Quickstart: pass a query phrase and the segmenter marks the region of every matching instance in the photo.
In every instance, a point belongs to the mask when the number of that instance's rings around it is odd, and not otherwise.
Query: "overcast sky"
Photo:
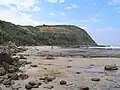
[[[27,25],[31,25],[50,24],[73,24],[85,29],[92,37],[98,44],[115,45],[120,45],[120,4],[120,0],[0,0],[0,20],[3,20],[11,22],[16,24]]]

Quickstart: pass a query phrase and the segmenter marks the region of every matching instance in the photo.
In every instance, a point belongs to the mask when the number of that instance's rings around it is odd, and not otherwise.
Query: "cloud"
[[[3,20],[11,22],[16,24],[27,25],[37,25],[41,23],[41,22],[34,19],[32,15],[33,14],[27,14],[27,12],[37,12],[41,9],[37,6],[39,4],[39,0],[1,0],[0,3],[1,8],[2,6],[6,7],[8,7],[4,9],[4,8],[0,10],[0,20]]]
[[[53,3],[64,3],[66,1],[64,0],[48,0],[48,2]]]
[[[48,15],[55,16],[55,13],[48,13],[50,14]]]
[[[91,22],[96,23],[100,21],[100,19],[93,17],[91,18],[86,19],[82,19],[79,21],[83,23],[87,23]]]
[[[81,7],[80,6],[76,4],[71,4],[69,5],[64,8],[69,9],[71,9],[69,10],[73,9]]]
[[[66,16],[67,14],[63,12],[61,14],[62,16]]]
[[[115,5],[120,4],[120,0],[109,0],[108,3],[110,5]]]
[[[37,5],[39,2],[39,0],[2,0],[1,2],[0,0],[0,5],[3,5],[10,8],[11,9],[15,9],[19,11],[35,11],[35,12],[40,10],[40,9]],[[28,4],[28,2],[29,2],[29,3]]]

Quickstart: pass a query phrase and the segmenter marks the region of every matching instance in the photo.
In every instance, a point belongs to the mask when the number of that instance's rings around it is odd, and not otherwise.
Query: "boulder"
[[[35,81],[29,81],[29,84],[33,86],[36,85],[37,85],[39,84]]]
[[[32,67],[37,67],[37,65],[32,65],[34,64],[30,65]]]

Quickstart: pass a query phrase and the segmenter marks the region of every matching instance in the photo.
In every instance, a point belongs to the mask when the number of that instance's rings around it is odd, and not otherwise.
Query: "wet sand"
[[[22,53],[18,53],[17,55],[23,54],[26,58],[27,56],[27,61],[31,61],[33,65],[34,64],[39,66],[37,67],[32,67],[29,65],[27,65],[24,67],[19,68],[25,73],[29,75],[29,78],[26,80],[22,80],[16,81],[16,84],[20,83],[22,88],[18,89],[21,90],[25,90],[24,86],[31,80],[39,80],[39,78],[45,76],[49,76],[56,77],[56,79],[47,85],[53,85],[54,87],[54,88],[50,90],[81,90],[77,87],[89,86],[90,90],[120,90],[120,72],[119,70],[110,72],[108,71],[104,71],[104,66],[107,65],[117,64],[119,67],[120,63],[120,58],[116,57],[100,57],[100,55],[104,54],[106,53],[102,53],[99,51],[99,57],[83,57],[83,54],[88,56],[88,52],[84,51],[87,49],[81,49],[81,51],[80,52],[77,48],[75,49],[67,48],[67,49],[59,47],[54,47],[53,49],[49,46],[38,46],[34,47],[28,47],[27,46],[28,50]],[[44,88],[45,84],[43,81],[42,84],[39,88],[31,89],[34,90],[49,90]],[[63,86],[65,85],[62,86],[59,84],[60,80],[64,80],[67,81],[67,85]],[[45,58],[48,55],[50,55],[54,56],[55,59],[50,60]],[[91,78],[94,78],[100,78],[100,81],[98,82],[91,81]],[[116,52],[115,56],[116,55],[117,57],[120,53],[118,49],[117,52],[115,51],[112,52]],[[92,50],[92,52],[93,52],[97,54],[98,52]],[[112,54],[111,51],[110,54]],[[9,88],[8,90],[10,90]],[[90,53],[89,54],[90,56]],[[93,56],[93,53],[92,54]]]

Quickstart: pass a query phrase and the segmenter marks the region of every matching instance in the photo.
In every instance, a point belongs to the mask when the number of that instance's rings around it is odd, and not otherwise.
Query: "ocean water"
[[[100,47],[90,47],[88,48],[92,48],[105,49],[120,49],[120,46],[115,45],[117,46],[113,45],[108,45],[110,46]]]

